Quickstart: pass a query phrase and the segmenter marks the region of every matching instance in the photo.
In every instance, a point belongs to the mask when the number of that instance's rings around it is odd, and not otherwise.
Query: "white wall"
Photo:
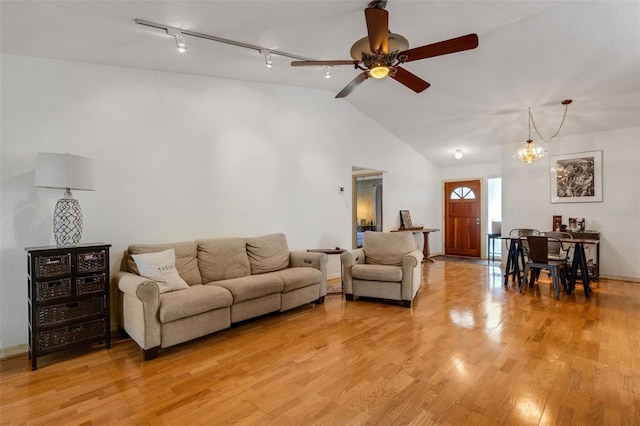
[[[597,228],[601,234],[600,274],[604,276],[640,280],[640,198],[640,127],[558,138],[544,145],[550,156],[597,150],[603,151],[603,203],[586,203],[554,204],[550,202],[550,160],[547,156],[531,164],[522,163],[511,157],[520,144],[503,145],[502,183],[503,191],[502,231],[517,228],[532,228],[542,230],[550,230],[552,226],[552,215],[562,215],[565,225],[569,217],[584,217],[588,228]]]
[[[84,221],[83,241],[112,243],[112,270],[116,269],[124,249],[131,243],[151,243],[190,240],[198,238],[259,235],[272,232],[285,232],[291,249],[351,246],[351,166],[355,165],[384,171],[384,203],[385,231],[399,227],[398,209],[410,209],[414,217],[426,225],[438,222],[440,214],[431,207],[438,198],[438,171],[430,162],[343,100],[335,100],[329,92],[194,76],[6,55],[1,55],[1,216],[0,349],[27,343],[26,258],[23,247],[52,244],[52,211],[62,191],[32,187],[36,152],[65,152],[97,159],[97,192],[74,192],[83,207]],[[337,256],[330,257],[329,275],[339,275]]]

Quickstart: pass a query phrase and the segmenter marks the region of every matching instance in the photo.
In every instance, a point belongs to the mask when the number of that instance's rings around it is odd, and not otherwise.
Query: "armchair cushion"
[[[393,265],[358,264],[356,264],[351,269],[351,274],[353,278],[362,280],[396,282],[401,282],[403,277],[403,272],[402,267]]]
[[[390,265],[394,265],[401,266],[404,256],[416,249],[414,237],[411,232],[399,232],[393,233],[365,231],[364,236],[363,248],[365,255],[367,264]]]

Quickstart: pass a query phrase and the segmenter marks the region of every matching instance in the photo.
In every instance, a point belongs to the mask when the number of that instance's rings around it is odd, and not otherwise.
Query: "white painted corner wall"
[[[81,202],[84,218],[83,242],[104,242],[112,244],[111,271],[117,270],[124,249],[131,243],[156,243],[231,236],[253,236],[276,232],[285,232],[291,250],[324,247],[351,247],[351,170],[354,165],[384,171],[384,229],[399,228],[399,209],[410,209],[413,219],[428,226],[440,226],[440,211],[432,208],[440,199],[438,170],[434,165],[344,100],[336,100],[330,92],[187,75],[52,60],[5,54],[1,55],[1,170],[0,349],[27,343],[27,300],[25,247],[52,244],[52,211],[62,191],[33,187],[35,157],[38,152],[65,152],[97,159],[97,188],[95,192],[74,191],[74,196]],[[330,255],[329,276],[339,276],[339,257]]]

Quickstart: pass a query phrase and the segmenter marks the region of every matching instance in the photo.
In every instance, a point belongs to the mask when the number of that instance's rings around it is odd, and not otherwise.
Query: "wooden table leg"
[[[430,254],[429,243],[429,233],[432,231],[424,231],[423,233],[424,237],[423,256],[424,254],[423,262],[430,262],[434,263],[433,259],[429,258]]]

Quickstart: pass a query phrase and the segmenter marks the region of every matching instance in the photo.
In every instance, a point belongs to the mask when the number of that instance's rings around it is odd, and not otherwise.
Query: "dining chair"
[[[536,235],[531,235],[521,238],[526,240],[527,244],[523,246],[523,251],[527,259],[524,268],[524,279],[519,288],[521,293],[528,281],[529,272],[531,272],[531,278],[528,285],[532,286],[542,269],[548,270],[551,274],[553,286],[556,299],[560,298],[559,289],[559,282],[561,282],[563,289],[567,291],[566,263],[561,260],[554,260],[549,258],[549,244],[559,244],[562,251],[563,249],[562,242],[558,238]]]
[[[570,248],[570,244],[565,248],[561,242],[550,240],[548,244],[549,251],[548,255],[549,259],[565,261],[568,265],[569,254]],[[550,232],[544,232],[542,235],[562,240],[572,240],[573,236],[571,234],[564,232],[560,232],[552,231]]]

